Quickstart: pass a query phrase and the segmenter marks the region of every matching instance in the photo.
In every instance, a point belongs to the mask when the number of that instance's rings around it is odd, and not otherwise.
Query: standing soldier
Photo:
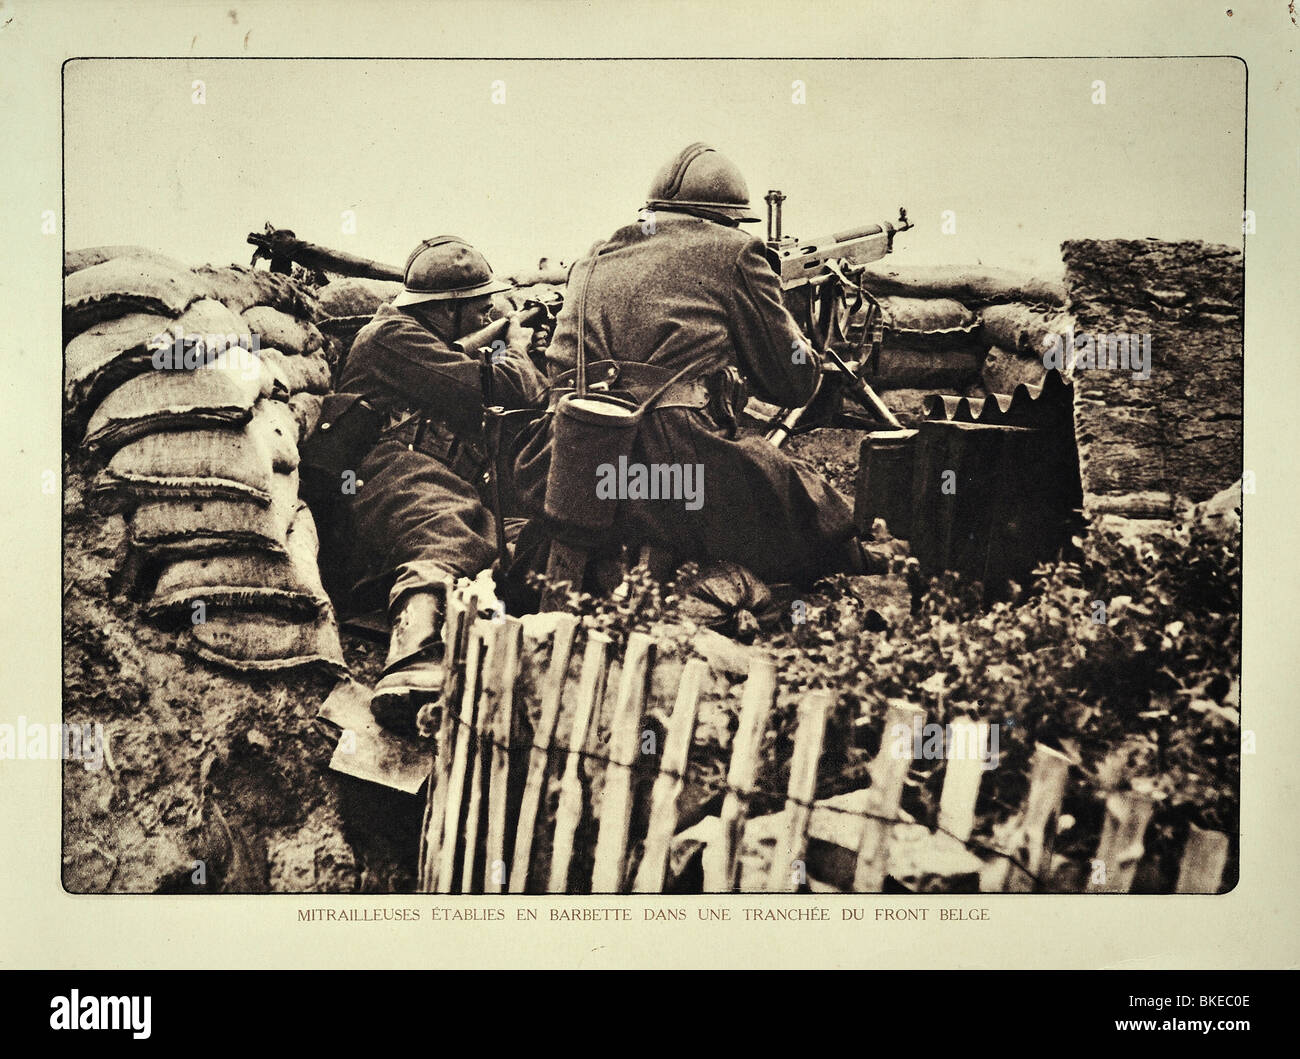
[[[461,576],[472,577],[491,566],[498,550],[487,485],[488,455],[482,428],[482,365],[478,347],[493,344],[478,332],[491,327],[492,296],[510,288],[496,279],[483,255],[459,237],[443,236],[423,242],[407,259],[403,292],[381,308],[356,337],[337,388],[340,394],[357,395],[382,416],[383,432],[356,470],[356,491],[350,503],[354,533],[352,553],[353,601],[362,608],[386,603],[391,626],[389,654],[370,706],[376,718],[389,727],[411,729],[419,704],[437,696],[442,684],[442,647],[437,635],[447,587]],[[532,332],[513,316],[490,361],[495,402],[520,409],[540,402],[546,381],[526,354]]]
[[[546,362],[553,382],[551,409],[572,388],[580,340],[592,385],[639,404],[666,386],[642,420],[627,464],[703,467],[702,497],[694,503],[661,499],[622,499],[603,544],[655,545],[679,560],[732,560],[765,580],[806,583],[833,572],[865,569],[850,509],[835,491],[812,470],[760,438],[738,436],[738,415],[746,400],[742,377],[761,399],[786,408],[808,402],[820,381],[821,363],[784,304],[779,279],[766,258],[764,244],[737,227],[752,221],[747,186],[735,165],[711,147],[697,142],[679,153],[656,175],[639,221],[621,228],[574,265]],[[554,443],[553,416],[547,416],[522,447],[516,463],[516,484],[522,501],[551,537],[588,550],[602,545],[565,525],[563,512],[604,505],[594,480],[563,481],[564,475],[552,473],[551,496],[546,491]]]

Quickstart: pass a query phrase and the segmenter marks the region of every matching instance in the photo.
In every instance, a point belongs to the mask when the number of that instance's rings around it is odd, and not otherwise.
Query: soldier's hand
[[[541,326],[533,331],[528,350],[530,357],[535,359],[544,354],[550,343],[553,327]]]
[[[518,312],[510,315],[510,322],[506,332],[505,339],[508,346],[512,349],[522,352],[526,351],[533,336],[533,329],[522,324],[520,320],[522,314]]]

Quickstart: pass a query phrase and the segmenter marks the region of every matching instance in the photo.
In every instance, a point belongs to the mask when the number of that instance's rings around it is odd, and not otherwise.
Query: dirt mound
[[[389,836],[415,834],[422,802],[356,783],[326,770],[335,738],[315,715],[334,678],[302,669],[287,677],[233,675],[178,651],[176,635],[145,621],[136,602],[113,595],[111,581],[126,539],[123,518],[90,513],[82,500],[86,482],[75,469],[67,469],[64,516],[64,718],[67,725],[102,725],[108,750],[99,769],[74,760],[64,765],[64,886],[71,892],[145,893],[410,891],[416,850]],[[370,647],[352,642],[349,653],[364,666]]]

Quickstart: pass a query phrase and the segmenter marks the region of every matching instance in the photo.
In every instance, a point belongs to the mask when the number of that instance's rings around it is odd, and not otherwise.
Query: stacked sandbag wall
[[[326,341],[314,321],[320,312],[315,295],[286,276],[236,267],[192,269],[137,247],[70,252],[65,263],[65,401],[67,432],[76,442],[80,467],[89,477],[89,502],[104,512],[121,512],[127,524],[122,580],[156,622],[179,628],[184,649],[208,661],[241,671],[274,671],[314,664],[337,670],[344,666],[335,615],[320,582],[316,530],[310,510],[299,500],[298,447],[333,380]]]
[[[863,331],[868,305],[860,306],[850,321],[840,351],[864,362],[863,376],[906,424],[922,419],[924,397],[934,392],[979,397],[994,393],[1013,394],[1019,385],[1038,386],[1045,375],[1044,356],[1052,335],[1065,332],[1070,324],[1063,289],[1059,284],[1001,269],[978,266],[900,266],[877,264],[862,270],[861,285],[879,306],[879,353],[869,358],[873,335]]]

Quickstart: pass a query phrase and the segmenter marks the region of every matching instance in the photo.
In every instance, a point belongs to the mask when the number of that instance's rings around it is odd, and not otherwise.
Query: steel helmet
[[[403,306],[438,300],[452,300],[469,299],[502,292],[511,289],[510,285],[496,279],[485,257],[465,240],[454,236],[445,235],[425,240],[408,257],[405,267],[403,291],[392,301],[395,306]]]
[[[647,207],[654,208],[690,207],[714,212],[739,222],[755,222],[760,219],[750,214],[749,192],[739,169],[727,158],[705,143],[697,142],[682,150],[657,173],[648,194]]]

